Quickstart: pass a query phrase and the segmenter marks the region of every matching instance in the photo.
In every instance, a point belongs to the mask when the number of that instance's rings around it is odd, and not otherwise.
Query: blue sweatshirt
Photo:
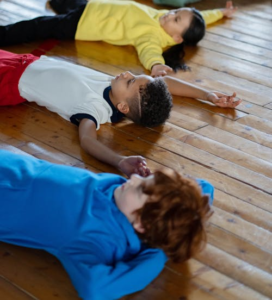
[[[107,300],[118,299],[125,295],[138,291],[146,287],[162,270],[167,258],[162,250],[149,248],[143,245],[125,215],[117,208],[113,195],[115,188],[126,180],[120,176],[112,174],[95,174],[88,171],[72,167],[57,165],[28,156],[23,156],[0,150],[0,241],[33,248],[42,249],[56,256],[61,262],[68,273],[80,297],[90,300]],[[213,189],[211,185],[205,181],[199,181],[204,193],[209,193],[212,198]]]

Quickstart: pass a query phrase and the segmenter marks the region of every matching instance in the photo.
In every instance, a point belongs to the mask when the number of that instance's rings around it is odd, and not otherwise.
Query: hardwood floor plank
[[[159,146],[170,151],[186,158],[193,161],[200,163],[221,173],[245,182],[260,189],[272,194],[271,179],[245,168],[239,166],[209,153],[208,152],[199,150],[189,145],[172,139],[165,136],[157,135],[157,137],[155,133],[149,133],[151,134],[146,134],[143,138],[147,141]]]
[[[265,133],[270,134],[272,133],[272,122],[262,118],[260,118],[256,116],[249,115],[239,119],[237,122],[248,126],[256,129]]]
[[[268,24],[260,24],[253,22],[248,22],[246,26],[243,25],[245,25],[244,21],[242,21],[238,18],[234,18],[229,22],[224,22],[224,24],[222,24],[222,27],[232,31],[241,33],[245,35],[250,36],[256,37],[266,41],[272,41],[272,38],[270,34],[271,30],[271,24],[267,23]]]
[[[194,282],[215,294],[220,299],[232,300],[234,299],[238,300],[239,299],[257,299],[255,300],[264,299],[269,299],[246,286],[240,283],[225,275],[224,275],[194,259],[193,259],[188,262],[188,267],[190,270],[190,275],[184,274],[183,269],[180,265],[176,265],[170,264],[170,268],[174,269],[177,272],[181,272],[181,275],[191,278],[191,281]]]
[[[7,281],[7,280],[0,275],[0,284],[1,298],[7,300],[37,300],[37,298],[33,297],[27,293],[26,293],[16,286]]]
[[[271,284],[272,280],[272,275],[269,274],[243,261],[238,259],[211,245],[207,245],[206,249],[199,255],[198,254],[198,259],[221,273],[231,277],[239,282],[244,284],[248,286],[262,294],[268,297],[272,297],[272,288]]]
[[[224,53],[226,52],[221,45],[227,47],[227,49],[230,48],[235,49],[239,51],[243,51],[244,55],[243,59],[247,59],[249,53],[255,55],[255,57],[272,58],[272,53],[271,49],[266,49],[262,48],[257,45],[253,45],[242,42],[226,37],[220,36],[220,38],[217,37],[219,36],[212,33],[208,32],[205,35],[205,39],[201,40],[199,44],[200,45],[208,48],[208,46],[212,45],[216,45],[216,49],[220,46],[220,51],[218,51]],[[241,58],[243,57],[238,56]]]
[[[212,126],[207,126],[197,130],[197,133],[210,138],[221,143],[224,143],[229,146],[242,151],[249,154],[262,159],[271,163],[272,161],[272,153],[270,148],[261,145],[256,142],[256,143],[239,136],[236,135],[236,134],[225,131],[222,129]]]
[[[207,28],[207,31],[210,33],[229,38],[234,40],[237,41],[243,42],[250,45],[257,45],[262,48],[269,50],[271,50],[272,48],[272,42],[270,41],[263,40],[259,38],[246,35],[245,35],[242,33],[234,32],[231,30],[223,28],[220,26],[211,26]]]
[[[271,256],[270,252],[260,248],[256,245],[246,241],[242,238],[236,235],[231,234],[230,232],[218,227],[215,225],[211,224],[208,229],[208,240],[210,245],[212,245],[226,253],[227,253],[233,256],[270,274],[271,274],[271,263],[270,265]],[[229,276],[235,280],[230,274]]]
[[[272,237],[272,233],[240,218],[221,209],[216,207],[213,208],[215,212],[212,217],[211,222],[217,226],[238,236],[246,241],[256,245],[261,248],[270,253],[272,253],[272,245],[271,241]]]
[[[272,109],[272,103],[268,103],[270,104],[265,105],[265,107],[270,109],[271,111]]]
[[[266,211],[251,204],[240,200],[221,191],[216,189],[215,192],[215,201],[214,205],[222,210],[230,213],[235,216],[238,216],[244,220],[256,225],[261,228],[268,230],[272,233],[272,221],[270,217],[270,212]]]
[[[11,283],[15,283],[28,293],[34,296],[34,298],[43,300],[54,299],[57,295],[58,299],[75,299],[75,292],[72,293],[71,290],[72,284],[67,282],[60,288],[61,281],[55,281],[54,277],[47,276],[36,266],[32,264],[30,265],[26,262],[22,260],[12,253],[8,252],[1,247],[0,264],[0,273],[5,275],[5,278],[11,282]],[[11,268],[11,266],[16,266],[16,268]],[[64,271],[63,269],[64,276],[67,276]],[[39,263],[43,262],[39,259]],[[66,290],[65,286],[69,286]],[[2,246],[2,242],[0,245]]]
[[[186,110],[181,106],[185,106],[184,104],[175,109],[179,111],[186,111],[186,115],[193,117],[197,117],[202,121],[209,120],[209,124],[213,126],[246,139],[257,143],[264,146],[271,148],[272,146],[272,137],[271,135],[258,130],[236,122],[232,122],[232,121],[222,117],[218,115],[213,115],[213,118],[209,118],[209,113],[203,112],[204,111],[199,112],[193,111],[191,108],[190,112],[187,108]]]
[[[242,78],[250,81],[251,82],[258,83],[271,88],[272,86],[272,81],[271,68],[263,66],[257,65],[253,63],[245,61],[232,57],[232,64],[229,63],[229,56],[227,55],[205,49],[200,49],[190,60],[195,63],[201,65],[205,65],[209,64],[209,68],[232,75],[236,77]],[[210,59],[211,55],[213,58],[212,60]],[[271,49],[272,47],[272,41],[271,43]]]
[[[172,138],[182,141],[184,143],[189,144],[197,148],[205,151],[210,153],[251,170],[264,175],[271,178],[272,176],[272,164],[264,160],[256,158],[255,156],[247,154],[242,151],[237,150],[231,147],[227,143],[219,143],[211,139],[206,138],[196,133],[192,133],[191,131],[185,130],[181,128],[171,124],[165,125],[163,130],[161,133]],[[240,143],[244,142],[240,137]],[[204,127],[201,128],[204,130]]]
[[[234,48],[232,44],[232,40],[228,39],[227,43],[225,44],[220,44],[219,45],[217,41],[210,41],[205,39],[200,42],[199,45],[205,49],[206,49],[228,55],[228,56],[240,59],[243,61],[247,61],[252,63],[271,68],[272,67],[271,58],[265,57],[266,56],[261,56],[258,54],[245,53],[245,49]],[[241,48],[243,48],[243,45],[241,45]],[[218,38],[215,39],[218,40]]]

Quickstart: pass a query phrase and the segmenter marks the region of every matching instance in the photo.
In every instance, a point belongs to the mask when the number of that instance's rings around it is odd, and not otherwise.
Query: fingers
[[[174,70],[170,67],[165,65],[155,65],[152,69],[151,76],[154,77],[159,77],[167,75],[168,73],[172,73],[173,71]]]
[[[227,108],[234,108],[239,105],[242,101],[241,99],[237,100],[236,98],[235,100],[236,94],[237,93],[233,93],[233,95],[232,96],[228,96],[220,98],[216,103],[217,106]]]
[[[149,168],[145,166],[141,166],[143,167],[140,167],[134,170],[134,174],[135,173],[143,177],[147,177],[148,176],[152,173],[151,172]]]
[[[234,108],[238,106],[240,103],[241,105],[242,99],[241,99],[234,101],[232,104],[232,108]]]
[[[233,4],[232,1],[227,1],[226,4],[226,8],[229,9],[233,8]]]
[[[156,72],[157,73],[152,76],[152,77],[156,77],[154,78],[161,77],[167,75],[167,72],[164,70],[160,71]]]
[[[135,173],[143,177],[146,177],[150,175],[151,173],[150,169],[147,166],[147,162],[146,164],[145,158],[144,158],[140,156],[138,156],[137,159],[137,166],[134,170],[134,174]]]
[[[234,7],[232,1],[227,1],[226,3],[225,12],[223,13],[225,17],[230,18],[231,18],[236,11],[237,11],[238,7]]]
[[[141,156],[137,156],[137,162],[140,166],[140,164],[146,165],[147,164],[145,158]]]
[[[232,92],[234,93],[231,95],[224,95],[228,98],[235,98],[236,96],[236,92]]]
[[[233,7],[233,13],[235,13],[238,9],[238,7]]]

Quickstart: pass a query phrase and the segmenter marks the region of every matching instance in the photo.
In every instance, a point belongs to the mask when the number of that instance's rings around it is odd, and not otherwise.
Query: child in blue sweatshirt
[[[164,169],[144,178],[134,174],[129,181],[115,174],[95,174],[85,170],[72,167],[57,165],[28,156],[14,154],[0,150],[0,241],[27,247],[45,250],[58,258],[68,273],[80,297],[87,300],[101,300],[118,299],[123,296],[143,289],[161,272],[168,258],[174,261],[185,261],[201,249],[205,237],[205,222],[211,214],[210,204],[213,198],[213,187],[206,181],[185,178],[173,170]]]

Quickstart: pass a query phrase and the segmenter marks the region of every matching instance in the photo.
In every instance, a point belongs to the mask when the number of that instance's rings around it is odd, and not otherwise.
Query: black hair
[[[154,127],[162,124],[169,118],[172,105],[172,97],[165,82],[161,78],[157,78],[153,81],[148,83],[140,88],[140,106],[139,103],[139,99],[131,99],[130,104],[130,111],[126,116],[136,123],[146,127]]]
[[[165,64],[171,67],[175,71],[180,70],[178,69],[184,70],[188,70],[189,68],[185,63],[183,59],[185,54],[184,49],[184,45],[194,46],[204,37],[205,33],[205,22],[202,16],[199,11],[194,8],[192,8],[193,17],[190,25],[186,32],[182,35],[183,42],[179,44],[173,46],[163,52],[163,56],[165,61]]]

